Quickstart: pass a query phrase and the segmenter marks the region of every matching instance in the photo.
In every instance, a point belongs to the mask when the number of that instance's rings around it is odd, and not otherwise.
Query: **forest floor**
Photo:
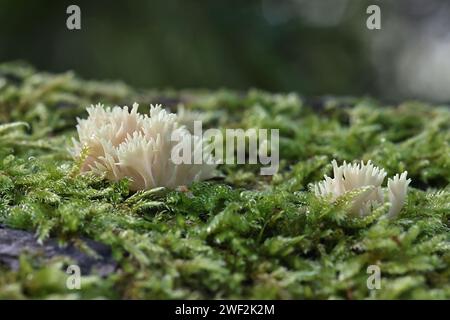
[[[437,106],[415,101],[387,107],[371,98],[325,97],[308,100],[296,94],[272,94],[257,90],[241,93],[226,90],[214,91],[136,90],[122,83],[86,81],[71,73],[55,74],[40,72],[22,64],[2,64],[0,72],[0,299],[40,298],[173,299],[222,298],[291,299],[450,299],[450,110],[448,106]],[[109,105],[130,105],[135,101],[140,103],[140,112],[147,112],[150,103],[161,103],[175,113],[181,103],[186,109],[200,112],[204,128],[276,128],[280,130],[280,165],[278,173],[272,176],[259,176],[260,165],[220,165],[220,178],[194,184],[179,190],[157,189],[134,193],[128,190],[128,179],[113,183],[96,176],[79,174],[77,164],[66,151],[75,136],[76,117],[86,117],[86,107],[99,102]],[[406,170],[412,180],[405,205],[397,218],[388,220],[386,205],[361,219],[348,215],[348,203],[331,204],[315,196],[309,186],[331,174],[332,159],[339,161],[370,160],[387,171],[389,177]],[[68,289],[66,266],[79,263],[82,272],[81,289]],[[369,290],[367,284],[370,265],[377,265],[381,272],[381,289]]]

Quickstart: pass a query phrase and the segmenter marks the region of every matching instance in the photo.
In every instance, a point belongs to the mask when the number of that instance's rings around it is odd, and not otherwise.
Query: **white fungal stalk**
[[[362,161],[358,164],[348,164],[344,161],[343,165],[338,166],[336,161],[332,160],[333,170],[333,179],[325,175],[324,180],[314,185],[313,190],[317,197],[326,197],[333,202],[340,197],[349,192],[357,189],[366,188],[352,200],[350,212],[361,216],[368,215],[373,209],[382,205],[385,201],[383,190],[381,186],[386,176],[386,171],[373,165],[370,160],[366,164]],[[398,173],[393,179],[388,179],[388,199],[391,205],[388,215],[391,217],[398,215],[405,201],[408,186],[411,180],[406,178],[408,173],[405,171],[399,177]]]
[[[91,171],[95,173],[105,175],[107,179],[114,181],[127,177],[132,179],[130,189],[134,190],[149,189],[162,186],[171,188],[182,185],[187,185],[195,181],[207,179],[214,176],[216,165],[211,162],[211,157],[203,146],[199,137],[193,137],[184,126],[179,125],[176,114],[169,113],[158,105],[151,105],[150,116],[137,113],[138,106],[136,102],[130,111],[127,106],[122,108],[117,106],[112,108],[98,104],[87,109],[89,115],[87,119],[78,119],[77,132],[78,130],[79,141],[74,140],[74,146],[71,152],[74,157],[80,157],[82,150],[87,147],[87,154],[81,166],[81,172]],[[192,154],[192,159],[200,153],[210,161],[204,161],[200,164],[174,164],[171,159],[171,152],[177,143],[171,139],[173,133],[183,139],[190,139],[194,148]]]
[[[400,175],[396,174],[393,179],[389,178],[387,186],[388,186],[388,194],[389,202],[391,203],[391,207],[388,214],[391,217],[398,215],[405,201],[407,193],[407,188],[412,179],[407,179],[407,172],[405,171]]]

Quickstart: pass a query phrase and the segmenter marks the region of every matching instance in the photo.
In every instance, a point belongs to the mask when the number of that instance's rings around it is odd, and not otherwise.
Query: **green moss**
[[[0,298],[6,298],[215,298],[401,298],[450,299],[450,111],[447,107],[431,106],[418,102],[406,102],[390,109],[368,98],[323,98],[313,103],[294,94],[274,94],[253,90],[245,94],[225,90],[217,92],[199,91],[139,91],[122,84],[83,81],[70,73],[59,75],[39,73],[28,66],[9,64],[0,66],[0,188],[0,224],[36,232],[39,241],[55,236],[63,243],[84,236],[110,245],[119,267],[117,272],[105,278],[92,275],[84,277],[81,291],[70,291],[65,288],[65,276],[58,258],[41,265],[28,256],[22,257],[19,271],[2,270],[0,274]],[[110,183],[94,176],[77,174],[78,166],[68,155],[66,149],[75,131],[76,116],[85,116],[85,107],[91,103],[130,104],[135,101],[147,105],[152,102],[168,102],[172,111],[180,101],[188,108],[209,113],[208,121],[203,127],[280,128],[280,171],[273,177],[260,176],[257,165],[220,166],[223,179],[195,184],[183,191],[158,189],[132,194],[128,189],[128,180]],[[346,203],[331,205],[313,196],[307,186],[331,172],[331,159],[351,161],[355,159],[371,160],[388,171],[389,176],[407,169],[413,182],[407,203],[397,219],[389,220],[384,217],[388,207],[382,207],[365,219],[348,217]],[[368,291],[366,268],[372,264],[380,265],[382,275],[382,289]]]

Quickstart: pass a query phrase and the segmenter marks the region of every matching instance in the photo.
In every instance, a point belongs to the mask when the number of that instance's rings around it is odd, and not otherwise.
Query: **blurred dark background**
[[[163,1],[124,0],[116,1],[49,1],[0,0],[0,61],[24,60],[43,70],[57,72],[73,70],[83,77],[97,79],[119,79],[137,87],[154,88],[229,88],[243,90],[254,87],[272,91],[295,91],[308,96],[328,94],[341,95],[370,95],[389,100],[417,98],[433,101],[450,101],[450,1],[444,0],[268,0],[212,1],[193,0]],[[66,7],[71,4],[80,5],[82,30],[69,31],[66,27]],[[367,8],[372,3],[381,7],[381,30],[368,30],[366,26]]]

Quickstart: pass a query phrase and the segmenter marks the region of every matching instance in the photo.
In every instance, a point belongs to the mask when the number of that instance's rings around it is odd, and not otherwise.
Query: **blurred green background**
[[[341,95],[371,95],[385,99],[420,98],[435,101],[450,101],[450,46],[444,46],[448,41],[450,16],[449,1],[442,0],[418,1],[312,0],[180,1],[49,1],[0,0],[0,61],[25,60],[40,69],[56,72],[73,70],[85,78],[122,80],[137,87],[154,88],[228,88],[242,90],[255,87],[275,92],[295,91],[308,96],[328,94]],[[81,7],[82,30],[71,31],[66,28],[66,7],[75,3]],[[370,3],[379,5],[382,13],[382,30],[370,30],[366,29],[367,7]]]

